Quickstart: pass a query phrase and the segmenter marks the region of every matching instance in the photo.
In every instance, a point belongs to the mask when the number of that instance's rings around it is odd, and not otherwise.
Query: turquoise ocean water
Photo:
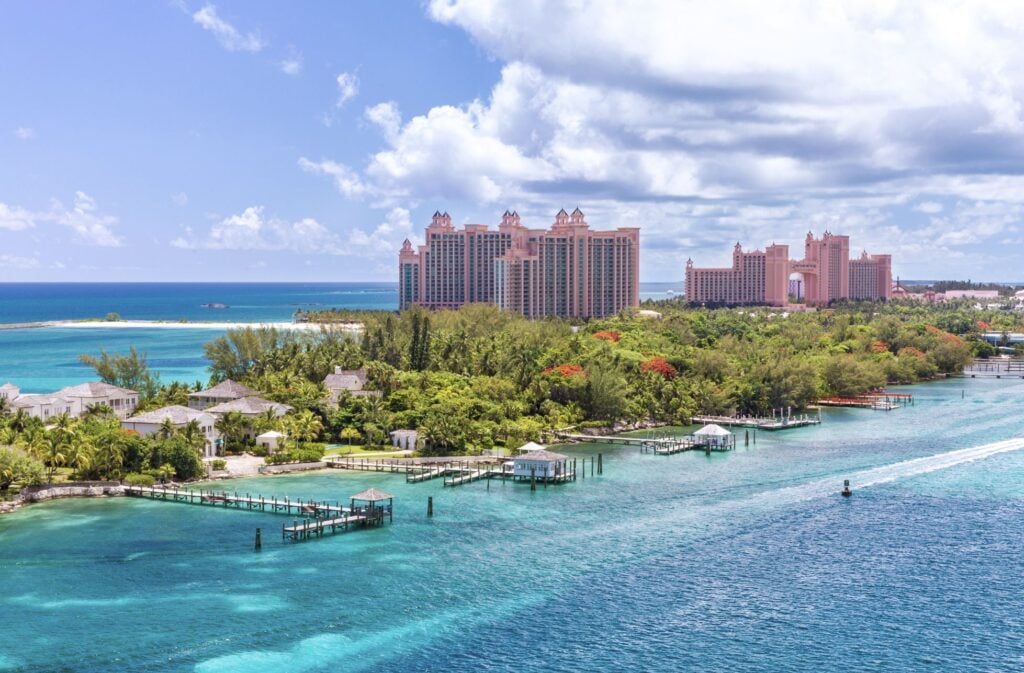
[[[130,499],[77,500],[34,506],[0,520],[0,670],[25,671],[518,671],[1015,671],[1024,669],[1024,452],[1003,441],[1024,435],[1024,383],[1004,380],[958,380],[915,386],[916,406],[886,412],[826,410],[822,427],[759,435],[756,443],[722,455],[650,456],[635,448],[578,445],[566,450],[575,458],[604,453],[605,475],[531,493],[527,484],[476,483],[449,490],[434,482],[407,485],[400,475],[327,473],[227,482],[234,491],[340,500],[370,485],[396,495],[393,525],[291,545],[274,536],[285,517]],[[250,551],[256,526],[266,533],[263,552]],[[837,496],[843,477],[853,480],[854,497]],[[426,518],[426,497],[434,496],[435,517]]]
[[[399,302],[395,283],[229,283],[211,284],[189,283],[54,283],[0,284],[0,324],[104,317],[109,312],[117,312],[123,319],[234,322],[289,322],[297,309],[343,308],[347,309],[396,310]],[[27,392],[47,392],[95,378],[93,370],[79,363],[78,356],[83,353],[126,352],[132,346],[147,354],[149,365],[166,381],[205,382],[209,375],[201,346],[223,332],[207,329],[74,329],[47,328],[26,330],[0,330],[0,382],[11,381]],[[642,297],[655,299],[674,296],[682,287],[671,283],[641,284]],[[227,304],[228,309],[207,309],[200,306],[211,303]]]

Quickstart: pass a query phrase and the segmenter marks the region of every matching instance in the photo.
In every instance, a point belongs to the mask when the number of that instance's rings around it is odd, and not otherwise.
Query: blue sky
[[[750,248],[777,242],[798,246],[808,230],[851,234],[851,248],[893,253],[895,272],[905,278],[1024,280],[1024,115],[1024,8],[1001,2],[793,2],[766,12],[762,4],[737,0],[690,4],[668,0],[606,2],[518,0],[311,3],[217,2],[111,2],[5,3],[0,36],[0,280],[392,280],[400,241],[418,237],[434,209],[448,210],[457,222],[495,223],[505,208],[517,208],[530,226],[546,226],[560,207],[582,207],[593,227],[641,226],[643,281],[678,281],[687,256],[707,265],[723,263],[737,239]]]

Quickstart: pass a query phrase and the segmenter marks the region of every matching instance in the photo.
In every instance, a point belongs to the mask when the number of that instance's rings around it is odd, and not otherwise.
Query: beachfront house
[[[254,424],[256,418],[271,410],[275,417],[283,416],[292,410],[291,406],[275,402],[255,396],[247,396],[206,408],[206,412],[215,416],[220,416],[232,412],[237,412],[246,420],[244,435],[246,439],[252,439],[256,435]]]
[[[539,480],[548,479],[560,479],[569,473],[568,456],[548,451],[543,448],[525,451],[513,459],[513,476],[518,479],[528,479],[535,478]]]
[[[73,406],[71,401],[55,393],[47,394],[30,394],[20,395],[8,403],[15,412],[20,409],[29,415],[42,419],[44,422],[64,414],[71,415]]]
[[[708,424],[692,434],[696,445],[714,449],[730,449],[735,448],[735,436],[728,430],[716,424]]]
[[[364,390],[368,377],[367,370],[363,368],[351,370],[346,370],[336,366],[334,373],[326,376],[323,383],[328,392],[329,403],[336,404],[340,396],[345,393],[355,397],[380,396],[380,391]]]
[[[134,414],[139,401],[139,395],[136,391],[101,382],[89,382],[60,389],[56,394],[70,401],[72,405],[71,415],[81,416],[91,407],[104,405],[112,409],[115,416],[122,420],[127,418]]]
[[[202,410],[227,402],[245,397],[258,395],[258,392],[232,380],[228,379],[216,385],[203,391],[188,394],[188,406],[193,409]]]
[[[272,455],[283,443],[286,437],[286,434],[272,430],[262,433],[256,437],[256,445],[266,450],[268,455]]]
[[[37,394],[22,394],[19,388],[9,383],[0,386],[0,398],[5,399],[12,410],[22,409],[28,414],[45,420],[65,414],[75,417],[81,416],[93,406],[104,405],[110,407],[118,418],[123,420],[133,413],[138,403],[138,392],[101,382],[89,382],[64,388],[53,393]]]
[[[167,419],[175,429],[180,429],[192,421],[197,421],[206,440],[203,457],[215,457],[219,439],[219,434],[215,426],[216,417],[204,411],[193,409],[179,405],[172,405],[130,417],[121,422],[121,428],[134,431],[144,436],[148,436],[158,433]]]
[[[20,389],[9,382],[6,383],[0,386],[0,398],[11,402],[20,395]]]
[[[417,449],[418,433],[416,430],[404,429],[400,429],[390,432],[391,442],[393,446],[400,449],[413,451]]]

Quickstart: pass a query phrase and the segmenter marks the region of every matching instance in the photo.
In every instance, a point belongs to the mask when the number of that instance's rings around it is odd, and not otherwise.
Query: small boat
[[[206,303],[199,305],[203,308],[212,309],[225,309],[230,308],[229,305],[221,303]]]
[[[850,488],[849,481],[848,479],[844,481],[843,491],[842,489],[841,494],[844,497],[848,497],[852,496],[852,491]]]

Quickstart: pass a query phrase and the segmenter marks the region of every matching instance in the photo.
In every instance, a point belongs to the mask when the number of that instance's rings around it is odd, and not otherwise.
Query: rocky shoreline
[[[108,497],[124,495],[124,487],[121,483],[114,481],[93,481],[91,482],[74,482],[25,487],[20,493],[11,500],[0,502],[0,514],[6,514],[15,511],[24,505],[39,502],[43,502],[55,499],[71,497]]]

